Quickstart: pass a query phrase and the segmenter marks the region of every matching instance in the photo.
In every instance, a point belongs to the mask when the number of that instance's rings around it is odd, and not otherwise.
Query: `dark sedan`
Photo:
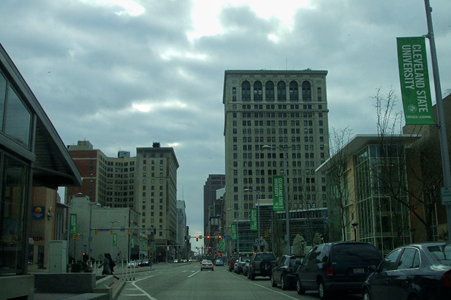
[[[296,271],[299,266],[302,260],[302,256],[298,255],[282,255],[277,261],[277,262],[273,268],[271,276],[271,286],[275,287],[280,284],[281,288],[284,290],[290,289],[295,287],[296,281]]]
[[[451,242],[436,242],[434,243],[428,243],[407,245],[396,249],[386,256],[377,269],[368,277],[363,286],[362,293],[364,300],[377,300],[396,299],[400,300],[415,299],[421,300],[430,299],[451,299]]]

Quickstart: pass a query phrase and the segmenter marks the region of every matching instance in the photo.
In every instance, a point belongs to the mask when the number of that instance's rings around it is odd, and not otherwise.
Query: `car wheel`
[[[288,287],[288,283],[285,277],[285,276],[282,275],[280,279],[281,286],[282,290],[286,290],[290,287]]]
[[[273,287],[277,287],[277,284],[274,279],[274,276],[271,276],[271,286]]]
[[[303,288],[299,277],[297,277],[296,280],[296,290],[299,295],[304,295],[305,293],[305,289]]]
[[[370,293],[369,295],[369,290],[365,288],[364,293],[363,291],[362,299],[365,300],[371,300]]]
[[[321,300],[325,300],[328,299],[329,295],[329,292],[326,287],[323,281],[323,280],[320,279],[318,283],[318,292]]]

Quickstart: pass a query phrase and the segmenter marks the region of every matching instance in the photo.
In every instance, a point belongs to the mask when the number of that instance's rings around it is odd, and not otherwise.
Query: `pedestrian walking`
[[[117,279],[119,279],[119,277],[117,277],[114,273],[114,268],[116,264],[115,263],[112,259],[111,254],[107,253],[107,257],[109,262],[109,266],[111,271],[111,274]]]
[[[110,266],[110,261],[108,257],[110,255],[107,253],[105,253],[103,263],[98,268],[103,267],[102,275],[111,275],[112,273]]]

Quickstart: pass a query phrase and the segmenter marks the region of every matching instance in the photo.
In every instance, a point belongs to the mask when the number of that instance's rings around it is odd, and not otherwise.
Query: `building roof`
[[[80,186],[82,183],[81,176],[78,170],[56,130],[39,102],[2,45],[0,43],[0,68],[4,73],[11,85],[13,85],[27,107],[36,118],[36,134],[34,144],[34,149],[30,156],[30,151],[25,149],[16,154],[26,157],[29,160],[34,161],[33,170],[33,180],[35,185],[40,185],[52,188],[56,188],[59,186]],[[13,142],[3,138],[1,142],[13,144]]]
[[[363,134],[355,136],[345,145],[335,153],[331,155],[328,159],[315,170],[314,172],[327,171],[334,166],[334,158],[339,155],[346,153],[350,157],[355,155],[363,149],[368,145],[373,144],[381,144],[381,137],[377,134]],[[390,144],[405,144],[403,145],[410,144],[419,139],[422,136],[416,135],[401,134],[399,135],[385,136],[386,139],[390,139]]]

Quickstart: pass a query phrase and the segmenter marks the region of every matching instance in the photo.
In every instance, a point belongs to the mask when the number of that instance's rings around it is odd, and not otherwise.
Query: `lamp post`
[[[92,234],[91,236],[92,228],[92,208],[95,204],[95,206],[100,206],[100,203],[96,202],[92,202],[90,203],[89,204],[90,208],[89,225],[88,242],[88,258],[90,262],[92,261],[91,258],[91,253],[92,251],[91,246]]]
[[[305,245],[305,240],[302,240],[301,243],[302,249],[302,253],[300,254],[304,255],[304,254],[305,250],[304,252],[305,247],[304,249]]]
[[[258,249],[259,253],[261,250],[261,243],[260,226],[260,206],[259,202],[260,196],[259,198],[260,193],[260,190],[258,189],[256,190],[257,194],[257,231],[258,239],[257,237]],[[251,189],[245,189],[245,192],[253,192],[253,190]]]
[[[357,237],[356,232],[358,224],[358,222],[354,222],[351,224],[354,230],[355,241],[357,241]]]
[[[260,148],[265,149],[278,149],[284,152],[284,186],[285,202],[286,224],[286,237],[287,253],[289,254],[291,253],[290,240],[290,227],[289,223],[290,219],[289,212],[288,188],[287,179],[287,164],[288,148],[292,148],[290,146],[286,145],[282,146],[264,145]]]
[[[115,233],[111,234],[111,251],[110,255],[114,257],[113,254],[113,246],[114,238],[114,234]],[[111,221],[111,230],[113,230],[113,224],[116,223],[121,223],[121,221]]]

